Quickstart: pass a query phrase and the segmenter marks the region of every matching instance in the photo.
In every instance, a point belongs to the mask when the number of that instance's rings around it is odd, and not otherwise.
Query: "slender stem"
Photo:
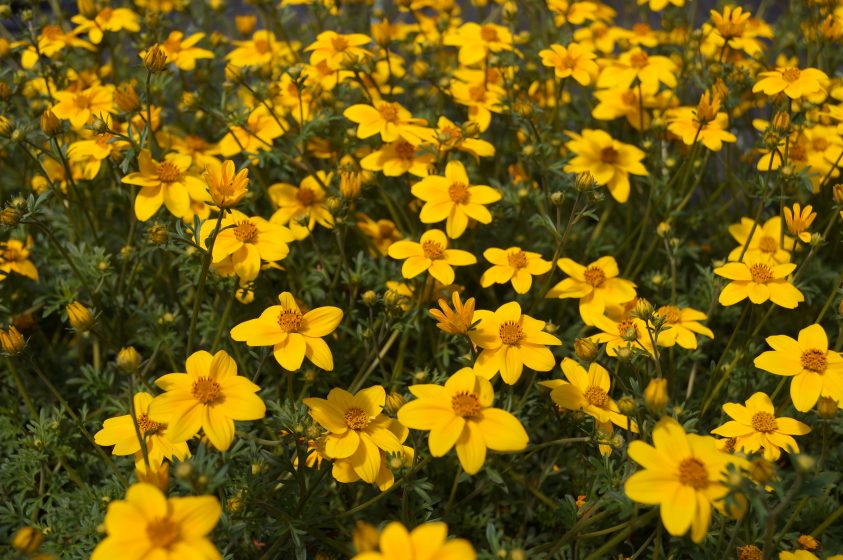
[[[190,356],[192,352],[196,335],[197,321],[202,298],[212,258],[213,249],[217,235],[221,227],[223,216],[225,211],[221,210],[217,218],[215,228],[212,235],[208,241],[208,248],[203,262],[203,266],[197,287],[191,319],[186,355]]]
[[[34,405],[31,396],[26,388],[12,359],[7,357],[6,361],[10,370],[17,389],[26,407],[35,421],[38,417],[38,413]]]

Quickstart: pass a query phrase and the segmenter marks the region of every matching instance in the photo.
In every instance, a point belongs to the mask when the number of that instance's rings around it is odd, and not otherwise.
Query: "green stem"
[[[212,259],[212,254],[217,235],[221,227],[223,216],[225,211],[221,210],[217,218],[215,228],[211,236],[208,241],[208,248],[203,262],[203,266],[197,287],[191,319],[186,355],[190,356],[192,352],[196,335],[197,321],[206,282]]]
[[[22,379],[11,358],[6,358],[6,361],[12,374],[13,379],[19,393],[26,407],[29,411],[34,421],[38,419],[38,413],[33,404],[31,396],[23,383]]]

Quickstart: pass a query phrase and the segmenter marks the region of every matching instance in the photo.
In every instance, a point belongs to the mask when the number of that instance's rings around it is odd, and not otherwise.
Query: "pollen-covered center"
[[[347,49],[349,45],[349,41],[345,37],[337,35],[331,39],[331,43],[332,47],[335,51],[341,52]]]
[[[357,430],[363,430],[369,425],[369,418],[365,411],[359,408],[353,407],[346,410],[344,417],[347,425],[350,429]]]
[[[380,115],[385,121],[390,122],[394,122],[398,120],[398,108],[395,103],[386,102],[379,105],[378,111]]]
[[[467,203],[469,199],[469,193],[468,186],[465,184],[460,182],[456,182],[449,185],[448,192],[451,201],[461,204]]]
[[[760,238],[759,243],[759,248],[762,252],[767,253],[775,253],[778,248],[778,243],[774,237],[767,235],[765,235]]]
[[[618,334],[623,340],[628,341],[636,341],[639,337],[638,329],[632,320],[628,319],[618,322]]]
[[[521,325],[517,322],[511,321],[503,322],[499,329],[499,335],[501,340],[504,344],[511,345],[518,343],[518,341],[522,339],[524,335]]]
[[[584,395],[589,404],[599,407],[605,407],[609,400],[608,394],[602,388],[592,385],[585,390]]]
[[[635,68],[642,69],[647,66],[649,57],[646,52],[638,51],[630,56],[630,65]]]
[[[752,281],[758,283],[766,283],[773,279],[772,269],[766,264],[757,263],[749,266]]]
[[[606,147],[601,150],[600,157],[602,162],[611,164],[616,163],[618,159],[619,153],[615,148],[611,147]]]
[[[481,102],[485,99],[486,93],[486,88],[482,85],[470,86],[468,91],[469,95],[472,100],[477,102]]]
[[[517,269],[525,268],[527,265],[527,257],[524,252],[520,250],[516,252],[512,252],[507,255],[508,261],[510,266]]]
[[[432,260],[436,260],[441,258],[444,254],[444,250],[442,246],[438,243],[434,241],[428,240],[422,243],[422,249],[425,257]]]
[[[782,77],[785,81],[790,82],[794,82],[800,78],[801,73],[799,69],[795,68],[786,68],[782,73]]]
[[[234,235],[237,240],[243,243],[250,243],[256,240],[258,233],[257,227],[250,220],[244,220],[238,223],[234,229]]]
[[[310,206],[315,202],[316,198],[316,193],[308,187],[302,187],[298,189],[296,194],[296,198],[299,203],[304,206]]]
[[[480,34],[483,40],[487,42],[494,42],[499,40],[498,33],[496,29],[490,25],[483,25],[481,28]]]
[[[162,518],[153,520],[147,523],[146,529],[147,537],[154,548],[160,548],[167,549],[179,539],[180,533],[180,524],[168,518]]]
[[[638,107],[638,97],[636,93],[631,90],[627,90],[621,94],[621,99],[624,105],[632,107]]]
[[[256,39],[254,42],[254,47],[257,52],[261,54],[264,54],[270,51],[270,46],[269,42],[265,39]]]
[[[200,377],[193,382],[192,393],[196,399],[204,404],[209,405],[217,403],[222,395],[220,385],[216,380],[206,377]]]
[[[170,162],[163,162],[158,166],[157,171],[158,178],[161,182],[170,183],[175,181],[180,177],[181,172],[177,166]]]
[[[461,391],[452,396],[452,408],[455,414],[462,417],[472,417],[476,415],[481,411],[482,407],[479,401],[477,394],[473,392]]]
[[[164,424],[152,421],[147,414],[137,414],[137,420],[138,428],[142,435],[146,436],[155,434],[166,428],[166,424]]]
[[[405,160],[413,160],[416,154],[416,148],[411,144],[403,140],[399,140],[396,144],[394,149],[396,154],[400,159]]]
[[[772,432],[777,429],[776,419],[772,414],[761,411],[756,413],[752,416],[751,423],[754,430],[765,433]]]
[[[301,325],[302,319],[302,315],[299,311],[290,309],[283,309],[280,313],[277,320],[280,327],[285,331],[289,333],[292,332],[297,332]]]
[[[74,104],[77,108],[84,109],[89,109],[92,103],[90,98],[87,94],[79,93],[74,96]]]
[[[800,360],[802,367],[808,370],[821,374],[825,372],[827,368],[827,353],[819,349],[813,348],[802,352]]]
[[[709,482],[708,473],[703,463],[698,458],[690,457],[681,461],[679,465],[679,479],[682,484],[698,490],[706,488]]]
[[[585,281],[590,285],[594,287],[599,287],[603,283],[606,278],[604,271],[598,267],[587,267],[583,273]]]
[[[668,305],[660,307],[657,311],[657,315],[664,317],[665,323],[670,324],[675,324],[681,322],[681,312],[679,308],[675,306]]]

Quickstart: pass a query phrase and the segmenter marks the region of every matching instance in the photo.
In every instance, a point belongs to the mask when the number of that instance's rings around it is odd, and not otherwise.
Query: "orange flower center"
[[[752,281],[756,283],[766,283],[773,279],[772,269],[766,264],[757,263],[749,266]]]
[[[416,153],[416,149],[413,145],[408,142],[401,140],[395,146],[395,150],[396,154],[400,159],[410,161],[414,159]]]
[[[499,329],[499,337],[504,344],[511,345],[517,344],[519,340],[523,339],[524,334],[521,326],[518,322],[510,321],[502,323]]]
[[[703,463],[698,459],[691,457],[681,461],[679,465],[679,479],[682,484],[693,488],[699,490],[706,488],[709,482],[708,477],[708,473]]]
[[[606,278],[604,271],[598,267],[587,267],[584,272],[584,278],[586,282],[590,285],[594,287],[599,287],[603,283]]]
[[[269,42],[265,39],[256,39],[254,42],[254,47],[256,51],[260,54],[264,54],[270,51],[270,47]]]
[[[679,308],[675,306],[668,305],[660,307],[657,311],[657,314],[663,316],[665,319],[665,323],[670,324],[675,324],[681,322],[681,312]]]
[[[827,368],[827,353],[819,349],[813,348],[802,352],[800,359],[801,365],[806,369],[821,374],[825,372]]]
[[[476,416],[482,409],[478,396],[474,392],[460,391],[452,396],[452,408],[455,414],[464,418]]]
[[[618,323],[618,333],[621,338],[626,341],[630,342],[635,341],[639,338],[639,334],[636,326],[632,320],[627,319],[622,321]]]
[[[365,411],[359,408],[353,407],[346,410],[344,417],[347,425],[350,429],[358,431],[363,430],[369,425],[369,418]]]
[[[638,99],[637,95],[634,91],[628,90],[621,95],[621,99],[624,105],[637,108],[638,106]]]
[[[468,91],[469,95],[472,101],[481,102],[485,99],[486,91],[485,87],[482,85],[476,85],[470,87]]]
[[[527,257],[524,252],[519,250],[520,251],[509,253],[507,256],[509,265],[516,269],[526,268],[527,264]]]
[[[302,187],[298,189],[296,194],[296,198],[299,203],[304,206],[309,206],[313,204],[316,199],[316,195],[314,191],[306,187]]]
[[[154,548],[159,548],[166,549],[179,540],[180,534],[180,525],[168,518],[162,518],[150,521],[147,525],[146,529],[147,537]]]
[[[216,380],[203,376],[195,380],[192,387],[192,393],[195,399],[206,405],[212,405],[219,401],[221,396],[221,388],[219,384]]]
[[[451,200],[456,203],[460,204],[464,204],[468,202],[469,198],[469,193],[468,186],[463,183],[452,183],[448,189],[448,193]]]
[[[171,183],[176,181],[181,176],[181,172],[177,166],[170,162],[162,162],[157,169],[157,174],[160,181],[166,183]]]
[[[81,93],[74,95],[74,104],[77,108],[82,109],[89,109],[92,103],[90,98],[86,94]]]
[[[249,220],[243,220],[234,229],[234,235],[237,240],[243,243],[252,243],[256,240],[258,233],[257,227]]]
[[[630,65],[635,68],[642,69],[646,67],[648,63],[648,57],[647,53],[642,51],[638,51],[630,56]]]
[[[395,232],[395,228],[394,224],[382,222],[378,224],[378,237],[383,238],[391,238]]]
[[[480,33],[482,39],[487,42],[495,42],[499,40],[498,33],[496,29],[490,25],[482,25]]]
[[[605,407],[609,400],[608,394],[600,387],[592,385],[585,390],[584,395],[589,404],[600,408]]]
[[[2,255],[3,260],[10,262],[16,262],[24,259],[22,252],[18,249],[13,247],[6,247],[3,252]]]
[[[762,252],[767,253],[775,253],[778,248],[778,243],[775,238],[767,235],[761,237],[759,241],[759,248]]]
[[[422,249],[425,257],[432,260],[436,260],[442,258],[444,254],[444,249],[439,243],[429,240],[422,243]]]
[[[301,325],[302,319],[302,315],[299,311],[290,309],[283,309],[280,313],[277,320],[278,323],[281,328],[288,333],[298,331]]]
[[[786,81],[792,83],[799,79],[801,73],[799,69],[795,68],[786,68],[782,73],[782,78]]]
[[[830,144],[826,138],[817,137],[812,140],[812,145],[814,150],[820,152],[824,151],[828,148]]]
[[[338,52],[342,52],[348,48],[349,44],[348,40],[344,36],[337,35],[331,39],[331,44],[333,49]]]
[[[601,150],[600,159],[605,163],[613,164],[617,162],[619,153],[615,148],[611,147],[606,147]]]
[[[396,122],[398,119],[398,108],[396,104],[387,102],[379,105],[378,110],[379,114],[385,121],[390,122]]]
[[[166,424],[158,423],[151,420],[147,414],[139,414],[137,417],[138,428],[142,435],[154,435],[160,430],[166,429]]]
[[[801,144],[792,144],[788,153],[788,160],[792,162],[802,162],[806,161],[807,155],[807,150],[805,146]]]
[[[753,429],[759,432],[767,433],[775,431],[777,429],[776,418],[771,414],[763,411],[755,413],[752,417],[751,422]]]

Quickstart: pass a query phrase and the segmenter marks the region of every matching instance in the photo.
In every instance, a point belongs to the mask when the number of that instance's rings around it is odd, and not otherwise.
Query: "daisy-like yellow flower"
[[[762,392],[757,392],[746,401],[744,406],[737,403],[725,403],[722,410],[732,419],[711,432],[722,437],[734,438],[734,449],[746,453],[754,453],[763,448],[763,457],[769,461],[779,460],[782,448],[786,453],[799,454],[799,448],[792,435],[805,435],[811,431],[810,427],[803,423],[793,419],[784,417],[776,417],[775,408],[769,396]]]
[[[615,140],[605,131],[593,129],[584,129],[581,134],[570,132],[566,133],[573,139],[565,145],[575,156],[564,166],[564,171],[572,173],[590,172],[594,177],[597,185],[606,186],[614,199],[622,204],[628,200],[630,189],[629,174],[647,176],[648,172],[642,162],[646,154],[637,147]]]
[[[250,346],[273,346],[274,355],[279,364],[288,371],[295,371],[300,368],[305,357],[318,367],[327,371],[333,371],[333,357],[327,344],[322,338],[333,332],[342,320],[343,314],[341,309],[331,306],[319,307],[303,313],[290,292],[284,292],[279,295],[279,305],[270,306],[257,318],[239,324],[231,330],[231,338],[237,341],[245,342]]]
[[[360,164],[363,169],[370,171],[381,171],[387,176],[397,177],[409,173],[418,177],[426,177],[434,167],[436,156],[429,145],[415,145],[403,139],[385,144],[380,149],[373,152],[362,159]]]
[[[277,39],[271,31],[267,30],[259,30],[255,32],[250,40],[240,41],[232,41],[236,48],[225,57],[233,66],[261,66],[271,62],[274,57],[279,57],[281,49]]]
[[[691,146],[697,141],[702,142],[705,147],[713,151],[721,151],[724,142],[736,142],[736,136],[727,130],[729,125],[727,113],[719,111],[720,105],[719,95],[705,92],[701,97],[697,107],[682,107],[668,111],[667,117],[669,122],[668,130],[681,138],[684,144]]]
[[[675,6],[680,7],[684,6],[686,0],[637,0],[638,5],[649,4],[649,7],[652,11],[657,12],[664,10],[667,6],[671,4]]]
[[[752,14],[741,7],[724,6],[722,13],[712,9],[710,13],[713,30],[707,37],[717,49],[721,56],[726,53],[722,52],[728,47],[738,51],[742,50],[751,56],[760,53],[762,49],[762,44],[754,38],[752,33],[747,34],[748,24]]]
[[[466,473],[473,475],[481,469],[485,461],[487,449],[504,452],[514,452],[522,450],[528,445],[529,437],[518,419],[508,411],[491,407],[494,397],[494,391],[490,382],[467,366],[450,376],[443,386],[428,384],[411,386],[410,391],[418,398],[401,407],[398,412],[398,420],[408,428],[430,431],[429,444],[431,454],[436,457],[444,456],[455,446],[459,460]]]
[[[92,85],[82,91],[60,91],[53,94],[57,102],[51,109],[55,116],[61,119],[67,119],[75,129],[82,129],[95,116],[106,116],[114,113],[113,100],[114,86]]]
[[[286,225],[293,219],[306,218],[307,222],[307,228],[312,231],[317,223],[329,229],[333,228],[334,219],[330,212],[325,205],[326,194],[322,185],[329,185],[333,177],[333,173],[327,173],[320,170],[315,176],[311,175],[306,177],[300,182],[299,187],[284,183],[277,183],[270,186],[268,192],[271,199],[278,209],[270,219],[271,222]]]
[[[796,308],[805,298],[801,291],[788,281],[787,277],[795,270],[796,264],[792,263],[773,265],[761,262],[748,264],[741,262],[731,262],[714,269],[714,273],[731,281],[722,290],[718,300],[721,305],[728,306],[733,305],[747,298],[754,304],[760,304],[769,300],[775,304],[788,309]]]
[[[14,239],[10,239],[6,241],[0,241],[0,281],[4,280],[9,274],[13,272],[36,281],[39,279],[39,272],[30,258],[30,252],[33,242],[32,236],[28,236],[26,241]]]
[[[623,53],[602,70],[596,84],[598,88],[627,88],[634,83],[636,79],[640,81],[642,88],[652,92],[658,89],[659,82],[671,88],[676,87],[676,80],[677,66],[670,58],[659,55],[651,55],[637,47]]]
[[[139,31],[140,25],[138,14],[127,8],[113,8],[109,6],[105,6],[93,15],[92,20],[82,13],[72,16],[71,21],[77,25],[75,32],[88,33],[88,38],[93,44],[97,45],[101,43],[105,32],[118,32],[124,30],[131,33]]]
[[[490,126],[492,113],[501,113],[505,106],[506,92],[504,88],[490,81],[486,81],[481,80],[477,82],[451,81],[451,93],[455,102],[468,107],[469,122],[477,127],[479,132],[485,132]]]
[[[303,50],[312,51],[310,57],[310,65],[317,65],[324,62],[330,67],[336,69],[365,57],[371,56],[371,52],[361,47],[372,42],[371,38],[366,35],[357,33],[349,34],[340,34],[333,31],[323,31],[317,36],[316,41]]]
[[[687,349],[696,349],[698,345],[695,333],[710,338],[714,338],[714,333],[699,322],[707,320],[707,314],[691,308],[681,308],[671,305],[666,305],[657,309],[655,313],[664,319],[664,325],[658,336],[657,345],[661,346],[670,347],[677,344],[681,347]]]
[[[384,219],[380,219],[376,221],[362,213],[357,213],[358,220],[356,224],[360,230],[371,242],[374,248],[371,252],[373,256],[379,255],[386,256],[389,248],[394,242],[400,240],[402,236],[395,223],[390,220]]]
[[[444,40],[445,45],[459,47],[458,61],[462,66],[470,66],[484,60],[490,52],[494,53],[513,49],[513,37],[508,28],[493,24],[481,24],[469,22],[447,33]]]
[[[594,342],[606,344],[606,353],[610,356],[618,356],[619,349],[626,349],[644,351],[650,354],[654,354],[653,344],[648,333],[647,325],[642,319],[631,317],[625,317],[618,321],[611,319],[603,314],[594,318],[594,326],[603,331],[588,338]]]
[[[790,391],[792,401],[796,409],[802,412],[810,410],[817,402],[821,396],[828,396],[838,402],[843,402],[843,358],[839,353],[829,349],[827,334],[821,325],[813,324],[799,331],[797,340],[784,335],[767,336],[766,342],[774,349],[763,353],[754,359],[754,365],[758,368],[773,374],[792,377]]]
[[[543,330],[546,323],[523,314],[520,305],[516,302],[508,302],[495,311],[479,310],[474,313],[474,321],[480,321],[476,328],[468,333],[474,344],[482,349],[474,365],[475,373],[491,380],[499,371],[505,383],[513,386],[521,376],[524,366],[539,372],[549,371],[555,366],[555,359],[547,345],[561,345],[561,340]]]
[[[221,514],[221,508],[216,496],[181,497],[167,498],[159,488],[149,483],[136,483],[129,488],[125,500],[114,500],[109,504],[104,523],[107,536],[93,551],[91,560],[99,560],[155,558],[162,560],[174,560],[188,558],[199,560],[218,560],[222,558],[215,546],[207,537],[217,523]]]
[[[795,245],[795,240],[787,235],[782,236],[782,221],[780,216],[774,216],[765,222],[754,227],[754,233],[749,241],[743,260],[747,262],[759,261],[772,265],[790,263],[791,253]],[[728,231],[740,245],[731,251],[728,258],[733,261],[737,261],[747,245],[747,241],[755,223],[751,218],[742,218],[740,223],[730,225]],[[784,243],[780,243],[783,237]]]
[[[234,162],[226,159],[221,165],[209,165],[204,174],[204,178],[208,186],[208,190],[212,201],[220,208],[230,208],[235,206],[247,195],[249,186],[248,167],[236,172]]]
[[[172,153],[166,155],[163,162],[155,161],[148,150],[143,149],[138,156],[139,171],[128,174],[122,179],[123,183],[140,186],[141,188],[135,200],[134,208],[137,219],[141,221],[148,221],[164,204],[174,216],[181,218],[191,213],[191,187],[194,192],[205,193],[204,199],[209,200],[206,184],[197,176],[189,172],[192,161],[189,156]]]
[[[530,290],[532,283],[532,276],[547,273],[552,267],[552,263],[543,259],[540,253],[523,251],[518,247],[511,247],[505,250],[497,248],[486,249],[483,254],[485,259],[490,262],[493,266],[485,271],[480,280],[481,287],[488,287],[494,284],[505,284],[511,282],[516,293],[523,294]]]
[[[464,166],[459,161],[453,160],[446,165],[445,176],[430,175],[413,185],[411,189],[413,195],[425,202],[420,213],[420,222],[429,224],[446,221],[446,234],[453,239],[460,237],[468,226],[469,218],[484,224],[491,223],[493,217],[485,205],[499,201],[503,197],[497,190],[485,185],[471,185]]]
[[[144,392],[137,392],[133,398],[133,405],[137,423],[137,427],[145,441],[150,467],[157,468],[166,459],[172,460],[174,457],[182,461],[191,455],[186,442],[173,443],[167,436],[167,424],[159,423],[151,420],[148,415],[150,403],[154,400],[151,394]],[[145,465],[145,461],[132,416],[128,414],[104,420],[103,428],[93,435],[95,443],[102,446],[113,446],[112,454],[118,456],[135,455],[136,465]]]
[[[598,74],[599,68],[595,60],[596,54],[577,43],[570,43],[567,47],[555,44],[539,52],[543,65],[554,69],[555,76],[560,79],[571,77],[583,86],[588,86],[592,81],[593,77]]]
[[[794,235],[804,243],[809,243],[811,239],[811,235],[808,230],[814,221],[817,215],[810,204],[803,207],[798,203],[794,203],[792,207],[784,207],[785,221],[788,231]]]
[[[331,459],[349,459],[350,465],[359,478],[371,484],[376,482],[381,466],[382,459],[381,450],[394,453],[401,453],[403,449],[400,441],[390,429],[392,420],[382,413],[386,396],[383,386],[373,386],[353,394],[340,388],[335,388],[330,391],[326,399],[318,398],[304,398],[303,403],[310,408],[310,416],[329,432],[325,435],[325,456]]]
[[[91,51],[96,51],[95,47],[77,36],[83,31],[78,28],[66,33],[60,25],[43,25],[37,40],[37,45],[32,44],[30,40],[13,42],[10,46],[5,40],[6,50],[9,46],[13,48],[26,47],[21,54],[21,66],[25,69],[29,69],[36,65],[42,55],[52,59],[63,50],[69,47],[81,48]]]
[[[244,126],[236,126],[230,127],[229,132],[218,142],[218,149],[221,155],[229,157],[241,154],[252,154],[262,151],[271,150],[273,141],[284,134],[285,130],[279,122],[264,105],[261,104],[251,111]]]
[[[415,454],[413,448],[403,445],[409,434],[409,430],[398,421],[389,419],[388,428],[402,445],[400,452],[387,452],[382,449],[378,450],[380,454],[380,465],[374,483],[378,486],[379,490],[384,491],[393,486],[395,478],[389,463],[395,459],[399,459],[402,467],[412,466]],[[324,457],[332,460],[332,475],[339,483],[353,483],[359,481],[361,477],[353,466],[359,458],[353,455],[345,458],[336,458]],[[324,436],[322,445],[323,449],[328,436]]]
[[[258,420],[265,416],[265,404],[256,393],[261,389],[246,377],[237,375],[237,363],[224,351],[220,350],[213,356],[205,351],[194,352],[186,361],[186,373],[171,373],[156,379],[156,385],[166,392],[156,397],[149,406],[149,420],[167,424],[167,437],[174,442],[185,442],[202,430],[216,449],[226,451],[233,441],[235,429],[234,421]]]
[[[437,122],[436,136],[440,149],[447,150],[455,149],[469,154],[476,158],[485,157],[492,157],[495,153],[495,146],[486,141],[475,137],[479,131],[477,127],[470,123],[467,125],[459,126],[445,116],[440,116]]]
[[[782,92],[791,99],[798,99],[816,94],[825,92],[830,81],[828,75],[816,68],[799,69],[795,67],[785,67],[759,73],[759,80],[752,88],[752,92],[761,92],[768,96],[774,96]]]
[[[434,229],[426,232],[422,235],[419,242],[403,240],[394,242],[388,249],[389,256],[395,259],[404,260],[402,267],[402,275],[408,279],[412,278],[426,271],[435,279],[445,285],[453,284],[455,274],[452,266],[462,266],[474,264],[478,261],[474,255],[466,251],[454,249],[448,249],[448,239],[444,232]]]
[[[447,539],[448,528],[444,522],[429,522],[418,526],[410,532],[399,522],[393,521],[386,526],[377,537],[377,550],[359,551],[351,560],[420,560],[424,559],[437,560],[476,560],[476,554],[471,544],[466,539]]]
[[[441,310],[437,309],[430,309],[429,312],[438,322],[436,326],[445,332],[456,335],[466,335],[474,322],[475,298],[468,298],[464,304],[460,298],[459,292],[455,290],[452,294],[452,300],[454,307],[452,310],[445,299],[441,298],[437,301]]]
[[[624,486],[626,495],[635,502],[651,505],[660,505],[661,518],[666,530],[673,536],[683,536],[690,527],[692,541],[700,543],[706,535],[710,522],[712,504],[722,512],[728,489],[723,483],[729,463],[745,464],[741,458],[718,450],[716,441],[713,437],[687,434],[679,423],[667,416],[659,422],[653,431],[654,447],[638,439],[629,444],[628,455],[644,468],[628,478]]]
[[[434,141],[432,130],[426,127],[427,122],[420,118],[414,118],[410,112],[398,103],[385,101],[375,101],[374,105],[360,104],[353,105],[343,111],[343,116],[353,122],[358,124],[357,137],[363,139],[379,134],[383,142],[393,142],[401,138],[414,145],[418,145],[424,141],[429,142]]]
[[[580,314],[585,324],[594,324],[595,319],[603,314],[607,305],[621,305],[634,299],[636,295],[635,284],[618,276],[620,272],[616,261],[611,255],[600,258],[586,266],[581,265],[568,258],[562,258],[557,261],[557,266],[569,276],[551,288],[548,292],[547,297],[554,297],[562,299],[571,298],[578,298]]]

